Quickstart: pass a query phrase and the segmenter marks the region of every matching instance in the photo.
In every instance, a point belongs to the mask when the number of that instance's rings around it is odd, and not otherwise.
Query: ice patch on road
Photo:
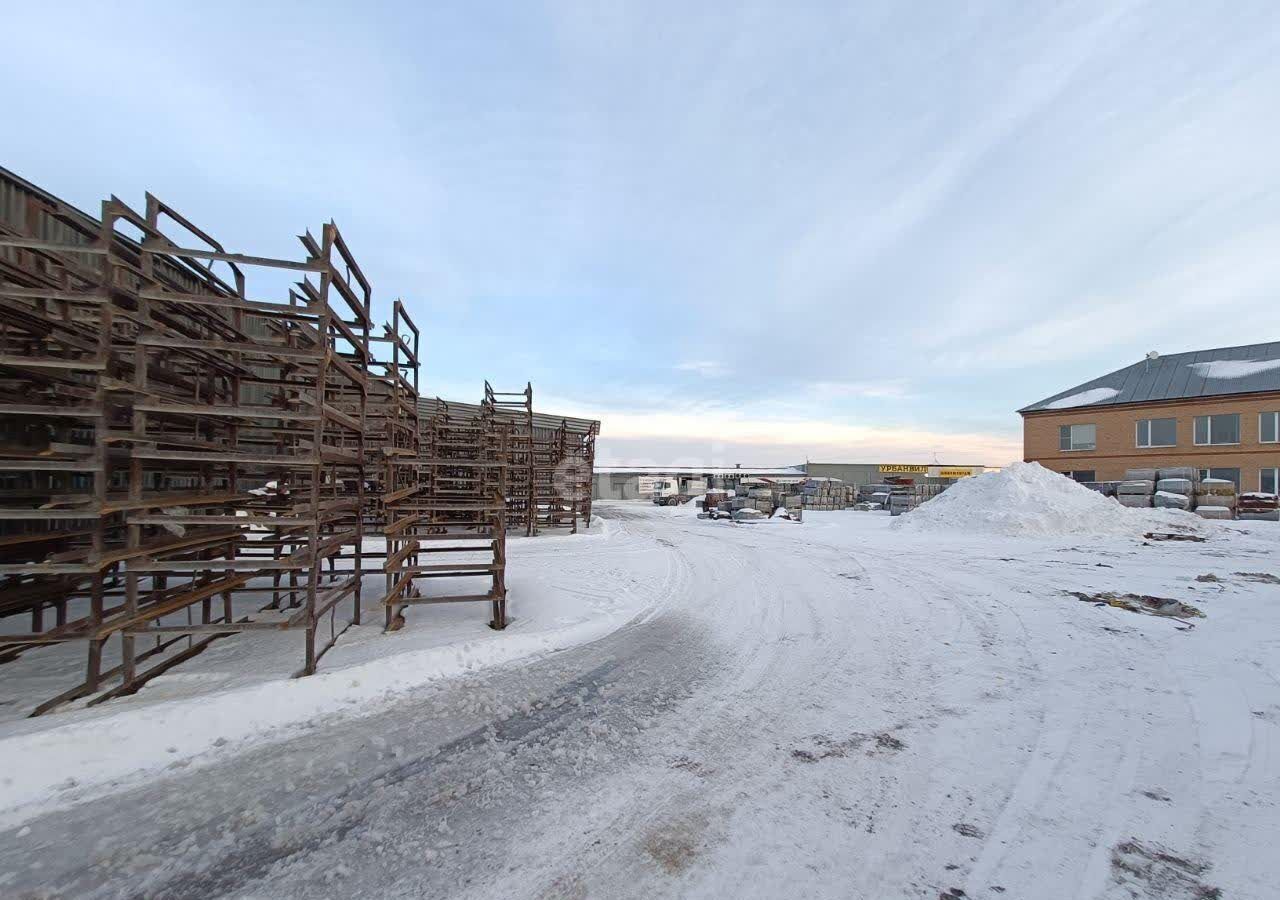
[[[1202,535],[1212,532],[1212,524],[1182,510],[1128,508],[1036,463],[1017,462],[1001,470],[961,479],[944,492],[902,516],[891,526],[897,529],[920,531],[950,531],[1032,537],[1077,534],[1100,536],[1138,536],[1151,530],[1175,530]]]

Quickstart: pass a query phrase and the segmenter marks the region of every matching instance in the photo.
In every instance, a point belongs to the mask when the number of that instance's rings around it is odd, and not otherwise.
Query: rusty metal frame
[[[141,212],[110,196],[94,219],[0,168],[0,202],[18,196],[23,212],[17,220],[0,204],[0,616],[29,615],[30,628],[0,635],[0,664],[54,643],[83,642],[87,648],[84,680],[33,708],[35,716],[73,701],[94,704],[131,692],[222,639],[244,632],[302,632],[302,675],[311,674],[345,628],[361,622],[363,575],[382,573],[386,630],[398,630],[409,606],[473,601],[489,604],[492,628],[507,626],[506,533],[590,523],[590,476],[597,425],[535,423],[532,386],[507,395],[486,387],[479,405],[437,403],[431,415],[420,413],[420,331],[399,299],[380,335],[373,332],[371,285],[334,222],[300,236],[301,256],[287,260],[232,252],[179,211],[149,193]],[[254,293],[263,272],[298,278],[293,287]],[[107,645],[119,650],[119,664],[104,663]]]

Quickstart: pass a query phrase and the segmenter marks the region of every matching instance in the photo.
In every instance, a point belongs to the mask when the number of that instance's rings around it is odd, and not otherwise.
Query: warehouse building
[[[596,466],[594,481],[594,499],[650,499],[656,482],[674,481],[680,494],[694,496],[709,489],[736,490],[743,479],[760,478],[782,483],[798,483],[810,477],[836,478],[853,485],[879,484],[892,479],[910,480],[914,483],[950,484],[959,478],[985,471],[988,467],[969,465],[961,466],[885,463],[807,463],[788,467],[634,467]]]
[[[1239,491],[1277,492],[1280,487],[1280,342],[1162,355],[1153,352],[1139,362],[1076,386],[1019,410],[1024,424],[1024,457],[1084,482],[1121,480],[1129,468],[1193,466],[1204,476],[1232,480]]]
[[[882,483],[892,480],[909,480],[916,484],[949,484],[960,478],[988,471],[988,467],[980,465],[913,464],[893,463],[822,463],[810,462],[805,465],[808,476],[837,478],[846,483],[857,486]]]
[[[785,483],[797,483],[807,477],[803,466],[781,467],[663,467],[655,466],[623,467],[597,466],[594,471],[593,498],[607,500],[630,500],[651,499],[656,482],[673,482],[680,494],[692,496],[710,490],[736,490],[743,479],[764,478]]]

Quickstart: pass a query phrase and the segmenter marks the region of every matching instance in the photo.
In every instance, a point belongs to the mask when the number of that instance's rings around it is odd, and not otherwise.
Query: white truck
[[[694,497],[706,493],[707,489],[707,483],[705,479],[693,479],[670,476],[654,478],[652,485],[652,501],[655,505],[666,506],[673,506],[685,503]]]

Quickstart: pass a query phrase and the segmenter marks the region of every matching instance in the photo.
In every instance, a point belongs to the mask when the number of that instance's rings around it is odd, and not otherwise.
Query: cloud
[[[722,363],[709,360],[696,360],[679,363],[674,367],[678,371],[696,373],[705,377],[717,378],[729,374],[730,370]]]
[[[904,379],[877,380],[842,382],[819,381],[812,384],[811,389],[822,397],[848,397],[874,399],[903,399],[910,396],[908,382]]]
[[[936,456],[946,462],[1000,465],[1022,457],[1021,441],[1015,429],[994,433],[974,432],[948,432],[921,427],[897,427],[855,424],[819,419],[758,417],[741,412],[619,411],[602,412],[601,456],[630,457],[625,464],[636,464],[635,457],[700,455],[707,461],[728,451],[748,458],[734,461],[774,465],[807,457],[829,461],[880,461],[931,462]]]
[[[997,13],[973,4],[827,4],[816,10],[760,1],[680,7],[679,25],[648,4],[501,4],[479,17],[465,4],[378,5],[319,17],[258,16],[254,30],[206,21],[182,3],[135,17],[93,11],[67,18],[54,4],[16,4],[13,33],[56,34],[61,64],[31,90],[16,91],[5,165],[86,209],[113,192],[136,204],[150,188],[236,250],[275,256],[297,253],[294,233],[334,216],[373,282],[380,319],[390,299],[402,295],[423,331],[423,392],[475,400],[484,379],[509,388],[533,380],[538,407],[573,412],[555,398],[572,398],[637,448],[672,454],[719,426],[748,454],[772,452],[749,418],[784,452],[904,454],[935,445],[1016,457],[1017,408],[1124,365],[1147,352],[1249,344],[1272,318],[1280,261],[1276,253],[1280,70],[1274,4],[1235,4],[1230,17],[1208,4],[1003,4]],[[145,48],[133,70],[154,92],[120,92],[95,77],[93,47]],[[0,60],[0,79],[20,85],[48,56],[45,43],[16,43]],[[310,129],[280,129],[274,110],[288,108],[304,122],[343,108],[353,124],[318,142]],[[86,156],[75,149],[86,131],[132,152]],[[708,423],[668,422],[645,433],[635,417],[672,411]],[[314,92],[330,59],[347,62],[342,84]],[[830,420],[874,427],[870,432],[823,432]]]

